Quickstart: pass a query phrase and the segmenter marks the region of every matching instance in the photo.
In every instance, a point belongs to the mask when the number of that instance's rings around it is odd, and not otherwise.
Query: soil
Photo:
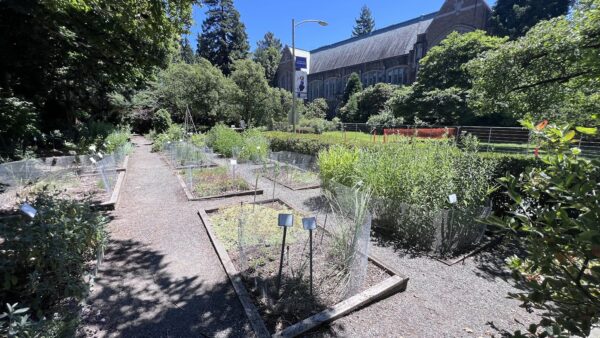
[[[250,191],[250,186],[242,177],[238,176],[234,178],[232,173],[226,167],[218,167],[212,168],[192,169],[193,183],[192,181],[193,188],[191,189],[192,193],[195,197],[207,197]],[[189,178],[187,170],[183,170],[179,173],[188,186],[190,185]]]
[[[294,233],[288,232],[285,249],[280,295],[277,298],[277,280],[281,251],[281,236],[276,243],[270,241],[245,245],[242,251],[237,245],[226,245],[229,254],[235,266],[241,273],[244,282],[268,329],[274,333],[313,315],[347,298],[348,281],[334,261],[329,251],[333,241],[329,236],[318,229],[313,232],[313,295],[311,295],[309,277],[309,232],[301,229]],[[366,290],[390,277],[388,273],[369,262],[367,266],[366,277],[356,293]],[[261,206],[276,210],[288,210],[283,205],[270,203],[272,204]],[[216,212],[210,217],[212,218],[220,213]],[[281,230],[274,227],[281,234]]]

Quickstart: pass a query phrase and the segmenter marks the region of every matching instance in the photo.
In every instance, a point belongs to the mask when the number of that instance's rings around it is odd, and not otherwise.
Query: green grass
[[[288,229],[288,236],[285,243],[294,243],[304,232],[301,222],[303,215],[287,208],[283,206],[278,208],[271,205],[236,205],[236,206],[225,208],[220,210],[215,214],[210,216],[216,235],[222,242],[228,251],[237,250],[239,246],[239,235],[240,217],[243,221],[243,243],[244,247],[249,247],[261,245],[273,246],[274,245],[281,245],[282,235],[282,229],[278,225],[278,214],[283,213],[294,214],[294,226]]]
[[[206,197],[219,195],[236,192],[246,191],[250,190],[248,183],[240,177],[233,178],[232,175],[228,169],[224,167],[215,168],[193,169],[192,174],[193,175],[194,193],[199,197]],[[187,172],[182,170],[181,174],[184,179],[187,180]]]

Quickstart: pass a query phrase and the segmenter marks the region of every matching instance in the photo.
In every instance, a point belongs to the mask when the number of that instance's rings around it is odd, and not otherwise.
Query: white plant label
[[[230,165],[233,166],[237,165],[237,160],[230,160]]]
[[[27,203],[23,203],[25,204],[21,205],[20,210],[21,212],[32,219],[36,216],[37,212],[37,210],[33,207]]]
[[[456,204],[457,202],[457,196],[456,194],[453,194],[449,195],[449,200],[450,204]]]
[[[97,163],[95,159],[91,158],[90,157],[90,161],[94,164],[96,164]]]

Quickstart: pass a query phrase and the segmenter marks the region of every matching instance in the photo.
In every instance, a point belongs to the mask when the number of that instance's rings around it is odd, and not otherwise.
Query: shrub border
[[[370,253],[368,258],[371,262],[392,276],[362,292],[330,307],[316,314],[273,334],[272,337],[296,337],[324,324],[332,322],[352,312],[395,294],[406,290],[409,278],[405,277],[386,265]],[[214,233],[213,226],[207,214],[216,212],[221,209],[233,206],[233,204],[206,209],[200,209],[197,213],[202,222],[212,244],[226,273],[232,284],[257,337],[271,337],[258,311],[252,302],[248,292],[241,279],[239,272],[233,264],[231,259],[223,245]],[[247,203],[258,205],[272,203],[280,203],[295,211],[301,212],[280,198]],[[324,231],[328,231],[319,226]]]

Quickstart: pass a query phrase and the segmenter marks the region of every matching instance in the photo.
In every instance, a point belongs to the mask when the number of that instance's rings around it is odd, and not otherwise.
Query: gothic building
[[[454,30],[463,33],[486,28],[492,10],[484,0],[445,0],[439,11],[374,31],[368,35],[356,37],[318,48],[309,52],[297,48],[296,55],[307,59],[307,68],[303,70],[308,72],[308,99],[323,98],[327,99],[331,107],[335,105],[337,98],[342,94],[349,76],[354,72],[359,74],[365,87],[381,82],[396,84],[410,84],[416,80],[419,61],[431,47],[435,46]],[[283,55],[277,75],[278,87],[292,91],[292,49],[286,46],[283,51]]]

